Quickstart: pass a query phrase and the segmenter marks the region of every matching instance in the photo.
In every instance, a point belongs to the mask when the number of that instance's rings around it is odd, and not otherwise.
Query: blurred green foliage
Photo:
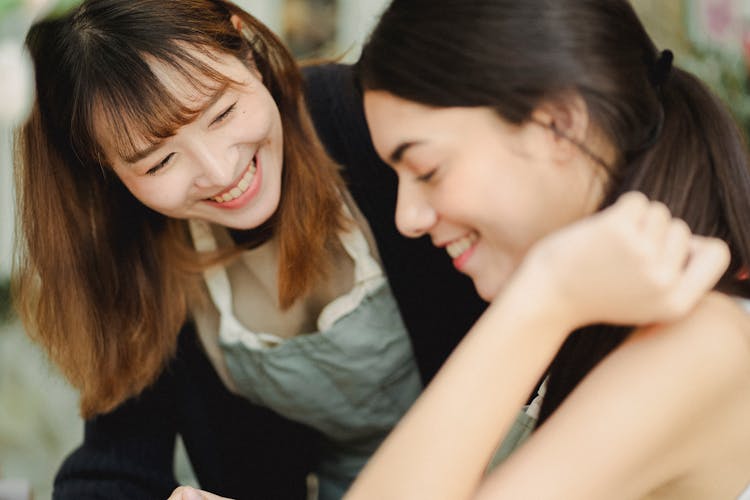
[[[0,0],[0,19],[4,19],[10,17],[24,8],[24,4],[28,5],[30,2],[27,0]],[[81,3],[82,0],[55,0],[49,10],[49,16],[58,16],[66,12],[73,7]]]
[[[7,14],[20,8],[23,3],[23,0],[0,0],[0,18],[5,17]]]
[[[724,52],[717,50],[701,50],[694,47],[692,53],[682,60],[682,66],[703,80],[723,101],[734,115],[739,124],[745,132],[746,138],[750,139],[750,78],[748,70],[748,62],[741,54]]]

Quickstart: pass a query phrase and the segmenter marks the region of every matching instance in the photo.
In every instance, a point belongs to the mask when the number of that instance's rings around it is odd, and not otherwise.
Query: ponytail
[[[637,190],[666,204],[674,216],[683,218],[695,234],[720,238],[728,243],[731,254],[730,266],[715,287],[722,292],[750,298],[750,282],[742,275],[750,262],[750,168],[745,137],[727,109],[700,80],[688,72],[675,68],[659,91],[664,114],[660,132],[652,146],[631,158],[615,174],[604,206],[611,204],[624,192]],[[540,412],[539,423],[543,423],[591,369],[626,339],[632,328],[608,325],[595,325],[580,329],[569,336],[550,367],[546,396]]]
[[[674,68],[668,80],[659,91],[664,119],[659,136],[648,150],[633,159],[617,173],[607,203],[612,203],[621,194],[630,190],[639,190],[651,199],[661,201],[667,205],[674,216],[684,219],[695,234],[720,238],[728,243],[731,251],[731,264],[717,287],[720,290],[750,297],[750,290],[739,279],[740,271],[750,263],[750,167],[745,137],[728,110],[697,77],[678,68]]]

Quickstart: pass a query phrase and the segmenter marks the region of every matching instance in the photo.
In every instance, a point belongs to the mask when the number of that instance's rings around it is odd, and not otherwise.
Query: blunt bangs
[[[208,61],[194,55],[194,51],[183,44],[170,43],[158,54],[145,54],[114,52],[105,67],[110,69],[93,80],[87,90],[90,94],[89,101],[81,107],[80,124],[90,124],[89,130],[79,136],[76,149],[80,151],[97,151],[96,163],[101,164],[104,157],[109,164],[115,158],[106,158],[101,147],[103,134],[110,134],[109,140],[115,154],[126,161],[136,156],[138,152],[175,134],[178,129],[196,119],[213,96],[229,87],[240,83],[212,68]],[[195,98],[186,100],[184,95],[179,95],[153,72],[153,65],[159,65],[174,73]],[[212,60],[212,48],[198,47],[197,52]]]

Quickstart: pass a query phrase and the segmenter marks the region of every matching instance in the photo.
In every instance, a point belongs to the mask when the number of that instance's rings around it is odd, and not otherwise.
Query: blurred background
[[[0,145],[0,500],[4,500],[2,484],[32,490],[36,499],[50,498],[53,475],[61,460],[81,440],[82,426],[78,418],[76,396],[47,363],[39,351],[28,342],[10,307],[8,283],[11,268],[14,224],[11,153],[12,128],[25,117],[31,91],[29,65],[21,55],[20,45],[31,18],[41,10],[64,9],[76,4],[79,0],[0,0]],[[673,49],[677,64],[696,73],[726,101],[744,130],[750,131],[750,100],[748,81],[750,62],[750,0],[632,0],[634,5],[659,47]],[[238,0],[239,4],[258,17],[283,38],[298,58],[340,57],[345,63],[356,60],[361,44],[388,0]],[[191,473],[182,453],[177,452],[178,474],[184,482],[192,482]]]

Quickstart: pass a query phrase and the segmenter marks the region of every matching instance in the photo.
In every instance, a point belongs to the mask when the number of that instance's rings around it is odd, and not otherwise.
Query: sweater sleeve
[[[227,390],[205,354],[192,326],[188,324],[180,335],[176,355],[155,383],[138,396],[127,401],[113,411],[85,422],[84,442],[66,458],[55,479],[53,500],[73,500],[102,499],[113,500],[166,499],[177,485],[173,471],[176,435],[181,435],[198,484],[208,491],[240,500],[249,497],[260,498],[300,499],[306,496],[306,475],[317,455],[319,436],[308,428],[287,420],[267,409],[257,406]]]
[[[173,376],[167,370],[153,386],[144,391],[141,395],[126,402],[108,414],[98,416],[86,422],[83,443],[65,459],[55,478],[53,500],[106,499],[135,499],[166,498],[177,485],[172,470],[176,433],[176,422],[172,414],[173,402]]]

